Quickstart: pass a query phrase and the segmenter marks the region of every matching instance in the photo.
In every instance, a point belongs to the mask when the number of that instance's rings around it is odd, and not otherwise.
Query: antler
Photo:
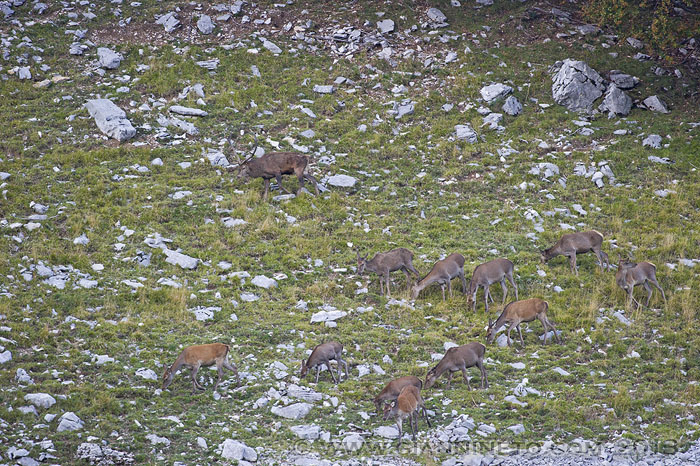
[[[236,157],[238,163],[237,168],[241,169],[240,168],[246,163],[254,157],[256,151],[259,146],[258,142],[257,133],[253,133],[255,144],[254,148],[248,157],[243,160],[237,155],[236,146],[238,145],[235,143],[236,139],[229,139],[229,143],[233,148],[233,152]],[[241,130],[241,134],[244,134],[244,130]]]

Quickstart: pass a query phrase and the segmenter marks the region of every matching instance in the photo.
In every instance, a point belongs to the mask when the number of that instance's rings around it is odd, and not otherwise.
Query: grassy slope
[[[6,227],[0,237],[2,286],[15,296],[0,300],[14,361],[1,367],[0,417],[11,425],[1,435],[11,443],[28,436],[53,438],[60,458],[69,459],[86,435],[109,439],[114,446],[136,452],[140,463],[157,458],[145,435],[152,431],[174,442],[161,453],[167,460],[202,461],[194,439],[202,435],[212,447],[232,435],[252,446],[273,446],[280,451],[298,442],[286,427],[271,433],[272,426],[295,426],[251,405],[276,382],[267,379],[272,361],[282,361],[294,372],[304,352],[276,349],[279,344],[307,347],[332,338],[344,342],[351,365],[380,362],[386,353],[394,359],[385,376],[352,377],[337,388],[323,380],[316,389],[338,397],[346,409],[316,406],[312,420],[336,436],[353,424],[370,429],[382,424],[375,418],[364,422],[357,411],[372,411],[369,397],[391,376],[425,374],[416,361],[427,361],[447,342],[483,340],[486,317],[466,312],[466,300],[460,294],[442,304],[438,288],[427,291],[412,310],[386,304],[373,277],[369,294],[354,294],[367,280],[331,269],[353,266],[354,254],[347,242],[373,253],[401,245],[416,251],[416,267],[425,273],[440,254],[459,251],[468,259],[467,274],[494,249],[515,262],[521,297],[540,296],[550,301],[551,317],[564,332],[564,344],[539,348],[528,331],[525,350],[488,347],[490,389],[469,392],[458,381],[449,393],[439,384],[425,396],[439,423],[448,423],[453,409],[501,429],[520,422],[527,427],[520,440],[630,437],[684,442],[695,438],[697,407],[664,403],[665,398],[690,404],[698,402],[698,336],[695,330],[698,295],[695,270],[680,266],[673,272],[662,264],[700,256],[698,217],[697,132],[680,123],[699,119],[678,80],[650,75],[647,65],[629,59],[630,49],[614,46],[622,58],[613,61],[599,45],[595,53],[584,51],[577,42],[541,41],[554,33],[543,23],[525,23],[525,31],[514,30],[523,7],[501,2],[476,14],[443,6],[457,32],[472,32],[485,23],[494,29],[465,55],[462,41],[439,46],[459,51],[459,62],[431,72],[411,60],[401,61],[398,71],[420,71],[429,85],[409,87],[417,78],[391,72],[386,64],[360,54],[350,61],[305,53],[276,56],[193,46],[178,55],[172,48],[125,44],[118,47],[127,57],[118,72],[140,78],[124,96],[78,72],[87,59],[67,57],[68,38],[53,36],[54,28],[35,24],[23,32],[47,50],[44,61],[72,80],[39,90],[14,78],[0,82],[3,171],[11,172],[0,212],[10,223],[31,214],[30,200],[50,205],[49,219],[17,245]],[[317,175],[346,172],[359,178],[359,189],[348,193],[335,189],[321,198],[304,197],[280,204],[260,201],[261,182],[240,183],[228,175],[218,176],[200,152],[241,124],[261,124],[274,141],[312,127],[317,134],[310,146],[342,154],[331,167],[316,166]],[[176,147],[105,146],[81,105],[91,94],[113,95],[124,109],[132,101],[174,97],[187,83],[203,82],[210,116],[196,122],[202,136]],[[582,58],[599,71],[618,68],[642,77],[642,84],[630,93],[635,99],[659,92],[674,105],[670,116],[636,110],[624,121],[596,119],[594,136],[576,135],[575,116],[554,105],[542,112],[528,97],[552,104],[546,66],[563,57]],[[629,329],[612,319],[598,325],[595,319],[622,307],[625,300],[612,275],[597,272],[593,256],[580,257],[580,278],[572,276],[561,258],[542,268],[537,250],[558,238],[561,222],[598,229],[636,258],[654,261],[669,300],[636,313]],[[178,377],[168,392],[155,396],[156,384],[135,378],[137,367],[159,369],[185,345],[212,341],[232,341],[232,358],[242,371],[258,377],[214,403],[209,394],[190,396],[186,375]],[[523,115],[505,118],[503,134],[477,129],[486,139],[473,146],[446,140],[456,124],[482,125],[476,110],[442,112],[442,103],[474,102],[482,85],[504,80],[523,86],[514,93],[526,106]],[[89,273],[91,264],[104,263],[99,289],[54,290],[35,279],[24,284],[19,268],[41,260],[50,265],[65,264]],[[37,420],[16,410],[30,391],[66,396],[50,412],[75,411],[87,424],[81,440],[75,433],[55,434],[55,428],[31,430]],[[153,231],[173,240],[176,247],[211,264],[188,272],[167,264],[156,250],[148,269],[120,260],[147,248],[141,241]],[[290,276],[268,293],[228,277],[215,266],[222,259],[254,275],[282,272]],[[576,161],[607,161],[624,187],[595,188],[591,181],[570,175]],[[393,85],[406,84],[417,111],[398,123],[385,113]],[[310,315],[325,303],[344,310],[373,306],[372,312],[351,312],[334,330],[309,322]],[[314,95],[310,86],[343,75],[359,83],[355,94]],[[527,397],[527,408],[515,408],[502,399],[523,379],[554,398]],[[554,161],[568,178],[567,189],[528,174],[533,162]],[[640,133],[670,134],[670,148],[654,151],[642,149]],[[545,231],[536,242],[525,238],[534,228],[522,215],[530,206],[543,215]],[[542,212],[579,203],[590,213],[584,218],[545,217]],[[222,306],[214,321],[198,323],[187,309],[202,305]],[[414,23],[415,11],[383,9],[402,28]],[[148,166],[152,171],[117,183],[111,178],[136,164]],[[193,65],[193,59],[220,57],[219,70],[213,75]],[[23,389],[13,381],[17,366],[30,372],[37,384]],[[120,232],[117,222],[135,230],[121,253],[113,252]],[[518,152],[502,163],[495,151],[507,139]],[[571,144],[551,153],[537,148],[538,137],[554,147],[560,136]],[[246,226],[227,230],[218,219],[226,215],[247,220]],[[319,117],[312,121],[293,108],[303,97]],[[263,299],[233,307],[242,290],[257,292]],[[649,154],[672,157],[676,164],[661,167],[646,160]],[[118,361],[98,368],[89,353],[110,355]],[[161,276],[172,276],[186,288],[174,289],[155,283]],[[144,277],[144,287],[133,293],[120,280]],[[371,123],[377,113],[384,122],[362,134],[355,127]],[[67,316],[96,321],[96,327],[64,322]],[[85,248],[71,242],[84,231],[92,241]],[[663,187],[677,191],[663,200],[652,193]],[[376,76],[362,66],[368,61],[387,73]],[[177,201],[167,196],[180,189],[194,194]],[[574,374],[567,379],[550,371],[555,365]],[[263,78],[250,79],[250,64],[258,65]],[[155,122],[130,112],[134,125]],[[185,427],[176,429],[166,415],[177,415]],[[309,311],[294,309],[299,298],[309,302]],[[508,362],[525,362],[526,371],[511,369]],[[400,275],[393,288],[406,299]],[[619,127],[631,129],[631,135],[612,136]],[[140,62],[152,66],[145,74],[135,71]],[[163,167],[149,166],[155,156],[164,159]],[[287,224],[284,213],[298,218],[295,227]],[[176,165],[183,160],[195,163],[185,171]],[[516,188],[523,180],[534,184],[525,191]],[[593,139],[608,149],[592,151]],[[506,429],[497,438],[516,440]],[[106,12],[101,12],[96,24],[106,24]],[[634,349],[642,358],[625,358]],[[534,68],[520,63],[524,55]]]

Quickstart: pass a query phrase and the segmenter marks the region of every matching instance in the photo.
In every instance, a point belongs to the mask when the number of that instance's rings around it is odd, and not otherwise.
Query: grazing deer
[[[495,259],[479,265],[475,268],[470,281],[469,288],[467,306],[472,303],[474,312],[476,313],[476,296],[479,287],[484,287],[485,312],[488,313],[488,303],[489,297],[493,301],[489,290],[489,286],[500,281],[503,291],[503,305],[505,302],[508,291],[506,283],[506,278],[515,289],[515,293],[516,301],[518,298],[518,288],[514,281],[513,275],[514,265],[510,260],[501,258],[502,259]]]
[[[299,180],[299,187],[297,193],[299,196],[304,186],[304,180],[308,180],[314,187],[317,196],[319,192],[317,181],[313,176],[305,172],[309,159],[306,155],[293,152],[274,152],[266,154],[258,158],[254,158],[255,151],[257,150],[257,135],[255,138],[256,145],[249,157],[244,160],[238,159],[238,164],[234,167],[238,172],[238,178],[263,178],[264,182],[264,200],[268,197],[270,181],[274,177],[280,189],[291,194],[282,184],[282,175],[290,175],[294,174]]]
[[[361,275],[366,270],[379,274],[380,291],[383,296],[384,288],[383,284],[386,284],[387,296],[391,298],[390,289],[390,273],[401,269],[405,273],[407,280],[407,285],[410,291],[411,281],[409,271],[416,275],[420,279],[420,275],[414,267],[412,263],[413,253],[409,250],[405,248],[398,248],[388,252],[376,254],[371,260],[367,260],[368,256],[362,257],[357,251],[357,272]]]
[[[328,369],[333,379],[334,383],[339,383],[342,374],[341,369],[341,364],[345,366],[346,380],[349,378],[348,365],[342,358],[343,345],[337,342],[332,341],[326,343],[320,344],[315,347],[307,361],[302,361],[300,378],[304,378],[309,370],[316,368],[316,383],[318,383],[321,366],[325,365]],[[336,360],[338,365],[338,378],[337,380],[330,364],[330,360]]]
[[[227,356],[230,348],[228,345],[220,343],[212,343],[214,344],[195,345],[184,348],[172,366],[166,368],[162,378],[162,389],[165,390],[171,383],[176,372],[183,366],[188,367],[192,369],[191,377],[193,388],[193,393],[198,389],[205,390],[205,388],[198,383],[196,379],[197,372],[201,366],[213,366],[215,363],[218,371],[218,379],[214,386],[215,392],[222,379],[224,367],[235,374],[237,381],[237,386],[240,386],[240,380],[236,365],[228,363]]]
[[[555,327],[547,318],[546,313],[548,309],[548,302],[539,298],[532,298],[525,300],[512,302],[507,305],[495,323],[492,323],[490,319],[487,334],[487,343],[492,343],[498,330],[507,323],[509,326],[507,337],[509,347],[511,339],[510,334],[513,328],[517,328],[520,337],[521,345],[525,346],[520,327],[521,322],[530,322],[536,319],[540,320],[544,328],[544,337],[543,346],[547,341],[547,337],[548,329],[551,328],[558,343],[562,342]]]
[[[399,446],[401,445],[403,436],[402,425],[403,421],[408,417],[410,423],[414,442],[415,442],[418,425],[419,409],[429,427],[431,426],[430,422],[427,415],[423,400],[420,394],[420,389],[413,385],[406,385],[398,395],[393,405],[386,404],[384,407],[384,421],[392,418],[396,418],[396,422],[399,433]]]
[[[421,291],[432,283],[438,283],[442,288],[443,301],[445,301],[445,287],[447,286],[451,298],[452,292],[451,280],[456,277],[461,278],[463,292],[466,294],[466,282],[463,269],[465,260],[461,254],[453,253],[448,256],[444,259],[437,261],[428,275],[427,275],[415,285],[411,288],[411,298],[416,299]]]
[[[652,290],[648,283],[652,283],[661,293],[665,304],[666,302],[665,295],[656,278],[656,266],[650,262],[642,262],[636,263],[620,259],[616,276],[616,282],[628,295],[628,301],[633,301],[639,308],[639,303],[633,296],[634,287],[641,284],[647,290],[648,294],[645,306],[648,307],[652,294]]]
[[[483,359],[486,347],[482,344],[477,342],[473,342],[465,345],[448,349],[441,361],[434,367],[428,371],[424,385],[426,389],[432,387],[437,379],[444,373],[448,372],[448,378],[447,389],[450,389],[453,372],[461,371],[464,379],[470,391],[471,387],[467,376],[466,369],[475,366],[479,368],[481,372],[481,388],[489,388],[486,372],[483,365]]]
[[[396,400],[400,392],[405,386],[412,385],[419,389],[422,389],[423,383],[418,377],[412,376],[404,376],[390,381],[379,394],[373,399],[373,401],[378,413],[382,411],[382,405],[389,401]]]
[[[607,259],[607,254],[603,255],[601,248],[604,237],[601,233],[595,230],[565,234],[550,248],[541,251],[542,262],[546,262],[559,255],[568,256],[571,270],[578,276],[578,272],[576,268],[576,255],[593,251],[598,259],[601,269],[609,267]]]

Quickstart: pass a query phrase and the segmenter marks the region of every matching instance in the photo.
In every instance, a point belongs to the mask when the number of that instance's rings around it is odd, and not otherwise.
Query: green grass
[[[384,423],[376,416],[364,421],[359,412],[373,413],[372,398],[390,378],[410,374],[423,377],[433,353],[442,353],[444,342],[484,341],[487,320],[480,292],[477,315],[468,310],[457,281],[453,298],[443,303],[438,287],[427,288],[412,308],[387,305],[375,278],[354,275],[355,248],[370,254],[401,246],[415,251],[414,265],[424,274],[441,255],[456,251],[465,255],[467,278],[477,264],[501,255],[513,259],[521,298],[539,296],[550,301],[550,318],[563,333],[562,345],[537,346],[540,323],[531,324],[524,333],[526,348],[487,347],[489,389],[468,391],[458,376],[449,392],[443,379],[423,394],[438,426],[450,423],[453,411],[496,426],[498,439],[507,442],[569,441],[579,437],[603,442],[620,437],[686,444],[697,439],[698,393],[697,272],[681,265],[672,271],[665,264],[699,257],[697,131],[682,122],[698,121],[697,107],[687,95],[696,83],[684,88],[671,78],[654,76],[621,45],[591,53],[568,41],[541,41],[557,32],[550,21],[522,22],[524,7],[505,2],[477,11],[437,3],[450,18],[451,29],[467,38],[441,44],[434,34],[425,50],[457,50],[459,61],[436,69],[423,69],[422,60],[400,60],[396,71],[367,52],[339,61],[323,53],[268,54],[256,40],[230,51],[204,43],[187,45],[180,36],[168,45],[125,43],[116,46],[126,57],[119,69],[101,78],[80,73],[95,51],[80,59],[66,54],[72,39],[56,33],[67,21],[29,26],[24,33],[43,46],[50,71],[72,79],[40,90],[13,77],[0,81],[1,169],[12,174],[3,187],[0,220],[26,223],[32,200],[51,206],[38,230],[2,228],[0,266],[0,309],[3,344],[14,358],[0,368],[0,418],[12,427],[2,435],[11,445],[25,437],[52,438],[61,461],[74,462],[76,447],[90,435],[135,454],[138,463],[218,461],[214,447],[231,437],[276,456],[294,448],[325,452],[325,444],[299,442],[288,426],[314,422],[339,442],[353,425],[369,431]],[[201,153],[240,128],[264,127],[264,135],[289,150],[285,136],[335,157],[333,165],[312,164],[316,177],[344,172],[359,178],[354,190],[333,189],[318,198],[305,195],[287,202],[262,202],[262,181],[243,182],[227,171],[219,175]],[[643,82],[629,93],[636,99],[658,92],[674,109],[668,116],[635,109],[626,120],[595,118],[592,137],[575,134],[578,116],[554,105],[544,110],[528,99],[552,105],[548,66],[565,57],[582,58],[600,72],[615,68],[638,75]],[[620,255],[654,262],[669,303],[654,295],[651,309],[625,312],[634,324],[624,327],[612,314],[626,304],[611,272],[600,273],[592,255],[579,256],[580,277],[571,274],[563,257],[542,266],[538,253],[561,236],[560,222],[603,231],[612,263]],[[272,378],[272,362],[286,364],[293,382],[305,350],[331,338],[343,342],[352,371],[350,379],[335,387],[324,372],[317,387],[308,379],[300,383],[339,399],[340,409],[317,403],[308,419],[287,422],[254,402],[280,383]],[[231,358],[245,376],[243,388],[221,388],[222,399],[214,402],[210,392],[191,396],[187,370],[162,395],[154,393],[159,384],[135,377],[137,368],[152,368],[159,376],[183,346],[216,341],[232,344]],[[201,135],[174,146],[140,125],[156,126],[155,114],[163,113],[184,86],[202,82],[210,116],[194,121]],[[81,105],[95,93],[111,96],[129,115],[146,147],[104,141]],[[505,116],[503,134],[482,129],[476,100],[483,84],[511,80],[525,109],[518,117]],[[82,433],[55,433],[55,420],[46,429],[31,428],[43,419],[20,413],[25,393],[48,392],[59,400],[49,413],[73,411],[87,423]],[[72,266],[98,280],[99,289],[74,289],[75,273],[62,291],[20,276],[23,267],[39,263]],[[153,232],[173,240],[172,246],[204,262],[189,272],[166,263],[164,254],[142,243]],[[571,175],[575,164],[608,161],[620,185],[597,189],[589,180]],[[402,30],[420,22],[419,10],[392,4],[380,9]],[[274,289],[264,291],[227,274],[235,270],[261,275],[287,274]],[[348,312],[335,329],[309,323],[311,315],[324,303]],[[140,10],[124,3],[122,14],[147,23],[173,3],[145,2]],[[526,396],[527,407],[515,407],[503,400],[525,376],[543,396]],[[568,187],[528,174],[533,163],[556,162]],[[484,139],[473,145],[448,140],[456,124],[470,123]],[[414,113],[395,122],[385,103],[408,98],[416,102]],[[670,147],[654,151],[641,147],[642,134],[671,135]],[[331,83],[338,75],[353,79],[330,96],[314,95],[312,85]],[[199,306],[221,306],[213,321],[197,322],[190,309]],[[356,15],[341,8],[333,14],[359,24],[377,17],[369,8]],[[576,203],[589,212],[584,218],[544,214]],[[530,207],[541,215],[544,232],[530,239],[534,224],[523,216]],[[387,374],[357,377],[357,364],[380,364]],[[20,366],[33,376],[36,385],[21,388],[13,379]],[[193,61],[216,57],[221,60],[216,74],[201,69]],[[392,289],[396,298],[408,299],[403,275],[397,272]],[[108,10],[99,7],[91,31],[110,26]],[[407,453],[423,464],[443,461],[447,454]],[[149,432],[168,437],[172,445],[153,448],[145,437]],[[163,98],[167,107],[144,115],[136,107]],[[116,94],[116,76],[131,75],[128,94]],[[138,251],[152,252],[151,267],[141,267],[132,260]],[[220,220],[227,216],[244,219],[248,224],[228,230]],[[303,98],[318,116],[312,120],[295,108]],[[494,28],[475,45],[470,36],[484,25]],[[309,8],[311,18],[324,13],[311,1],[287,9]],[[254,291],[262,299],[248,304],[239,299],[241,291]],[[673,165],[657,165],[646,160],[650,154],[673,159]],[[518,151],[501,161],[497,151],[505,142]],[[91,359],[104,353],[117,360],[97,368]],[[500,310],[501,287],[495,286],[492,319]],[[505,427],[523,423],[527,432],[516,437]],[[177,289],[156,283],[164,276],[184,285]],[[144,286],[134,292],[121,281],[140,279]],[[198,436],[206,438],[210,450],[203,454],[195,444]],[[390,94],[397,83],[410,89],[404,97]],[[72,244],[84,232],[91,241],[86,247]],[[310,127],[317,135],[310,141],[297,136]],[[168,196],[184,189],[193,193],[177,201]],[[211,388],[214,374],[202,369],[205,384]],[[676,192],[660,199],[653,191],[666,188]],[[557,365],[573,374],[564,378],[551,370]],[[272,36],[285,50],[296,43]],[[240,149],[253,144],[249,135],[238,141]],[[251,64],[258,66],[262,78],[251,78]],[[217,267],[220,260],[233,264],[228,272]],[[526,370],[513,370],[511,362],[525,362]],[[306,312],[295,307],[299,299],[309,303]],[[440,107],[448,101],[456,107],[446,114]],[[363,66],[368,62],[384,72],[379,75]],[[631,130],[626,136],[612,135],[619,127]],[[119,240],[123,226],[136,232]],[[177,415],[184,427],[162,418]],[[149,163],[157,156],[165,162],[160,168]],[[69,315],[96,325],[66,321]],[[105,265],[102,272],[91,271],[96,262]],[[196,107],[195,97],[180,103]],[[464,112],[460,101],[475,105]],[[553,149],[539,149],[541,139]],[[369,294],[355,293],[369,284]],[[605,52],[619,51],[615,61]],[[21,244],[11,237],[23,233]]]

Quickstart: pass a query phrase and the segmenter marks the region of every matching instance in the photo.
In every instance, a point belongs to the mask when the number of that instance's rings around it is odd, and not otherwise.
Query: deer
[[[466,282],[463,269],[465,260],[461,254],[453,253],[448,256],[444,259],[437,261],[430,272],[421,280],[411,288],[411,295],[412,299],[416,299],[421,291],[428,286],[434,283],[438,283],[441,287],[442,291],[443,301],[445,301],[445,287],[447,286],[451,298],[452,296],[452,290],[451,279],[458,277],[461,279],[463,292],[466,294]]]
[[[383,253],[377,253],[371,260],[367,260],[368,255],[362,258],[357,250],[357,271],[361,276],[365,270],[379,274],[380,292],[384,296],[384,288],[383,284],[386,284],[387,296],[391,298],[390,287],[390,273],[401,269],[405,273],[409,290],[411,286],[411,276],[409,272],[413,273],[419,279],[420,275],[414,267],[412,263],[413,253],[409,250],[405,248],[399,248]]]
[[[450,389],[453,373],[457,371],[461,371],[469,390],[471,390],[470,383],[465,369],[476,366],[481,370],[481,389],[489,387],[486,371],[483,364],[483,360],[486,348],[484,345],[478,342],[472,342],[465,345],[449,348],[439,363],[428,371],[424,385],[426,389],[431,388],[439,377],[447,371],[448,377],[447,389]]]
[[[564,234],[551,248],[540,251],[542,260],[545,263],[559,255],[568,256],[571,270],[578,276],[578,271],[576,267],[576,255],[590,252],[594,252],[598,260],[601,270],[607,269],[609,266],[607,259],[607,254],[603,255],[601,248],[604,237],[601,233],[595,230],[591,230],[577,233]]]
[[[313,185],[317,196],[319,195],[318,182],[314,177],[306,172],[306,168],[310,159],[305,155],[295,152],[275,152],[269,153],[257,158],[254,157],[257,146],[257,136],[255,136],[255,148],[248,157],[244,160],[237,158],[238,164],[230,168],[238,170],[238,179],[263,178],[264,182],[264,191],[263,198],[267,200],[269,192],[270,180],[274,177],[280,189],[287,193],[292,194],[282,185],[282,175],[295,175],[299,181],[299,187],[296,194],[300,195],[304,186],[304,181],[307,180]]]
[[[318,383],[321,366],[325,365],[330,373],[335,384],[338,384],[341,377],[341,364],[345,366],[346,381],[349,377],[347,362],[342,359],[343,345],[335,341],[331,341],[316,346],[307,360],[302,362],[301,367],[300,378],[303,379],[310,370],[316,369],[316,384]],[[337,380],[330,364],[330,360],[336,360],[338,367],[338,378]]]
[[[411,376],[405,376],[393,380],[388,383],[379,394],[375,397],[373,401],[376,408],[377,412],[382,412],[382,405],[386,404],[387,401],[392,401],[396,400],[400,392],[405,386],[412,385],[419,389],[422,389],[423,384],[419,377]]]
[[[520,324],[524,322],[530,322],[537,319],[542,323],[545,331],[543,345],[547,342],[548,328],[554,332],[554,337],[558,343],[562,343],[554,325],[547,319],[548,302],[539,298],[532,298],[525,300],[510,302],[505,308],[494,324],[489,318],[488,328],[486,337],[488,345],[492,343],[498,330],[507,323],[509,326],[507,337],[509,348],[511,345],[511,339],[510,334],[513,328],[517,328],[520,338],[521,344],[524,348],[524,341],[521,331]]]
[[[629,261],[624,261],[620,258],[615,278],[617,285],[627,292],[628,296],[628,304],[630,300],[635,303],[638,309],[640,305],[633,295],[634,287],[641,284],[647,290],[648,294],[645,306],[648,307],[652,294],[652,289],[649,285],[649,283],[653,284],[661,293],[665,304],[666,302],[665,295],[656,278],[656,266],[650,262],[641,262],[637,263]]]
[[[407,385],[401,390],[393,404],[386,404],[384,407],[384,412],[383,416],[384,420],[395,418],[399,434],[399,447],[401,446],[403,434],[402,427],[403,421],[408,417],[412,430],[413,440],[415,443],[418,424],[419,411],[422,415],[430,428],[432,426],[427,416],[427,414],[423,400],[420,394],[420,389],[413,385]]]
[[[199,384],[196,378],[197,373],[200,367],[216,365],[218,373],[218,379],[214,386],[215,392],[223,376],[223,368],[232,371],[235,375],[237,382],[237,386],[240,386],[240,378],[235,364],[229,363],[227,358],[230,349],[229,345],[218,343],[211,344],[195,345],[184,348],[172,366],[166,368],[162,378],[162,390],[165,390],[171,383],[176,372],[183,366],[191,368],[192,393],[196,393],[196,389],[205,390],[205,388]]]
[[[515,289],[515,293],[516,301],[518,298],[518,289],[513,277],[514,264],[508,259],[501,258],[495,259],[479,265],[475,268],[470,281],[468,295],[467,308],[471,302],[473,306],[474,313],[476,313],[476,295],[480,286],[484,288],[485,311],[488,315],[489,309],[488,301],[490,297],[493,302],[489,289],[489,286],[499,281],[503,290],[503,299],[502,304],[505,304],[508,289],[506,283],[506,278]]]

